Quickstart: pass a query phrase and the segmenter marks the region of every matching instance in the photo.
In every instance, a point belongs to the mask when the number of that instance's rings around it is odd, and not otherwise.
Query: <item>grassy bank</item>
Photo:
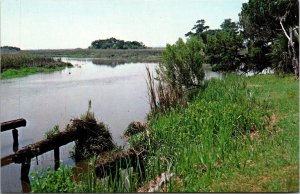
[[[145,146],[153,155],[149,160],[148,169],[156,171],[153,175],[152,179],[159,174],[169,170],[177,175],[177,179],[170,183],[163,191],[182,192],[283,192],[299,191],[298,158],[299,148],[298,134],[299,126],[298,82],[291,76],[282,78],[271,75],[263,75],[246,78],[233,76],[225,77],[222,81],[213,80],[209,82],[206,89],[198,95],[195,101],[190,103],[187,108],[172,111],[168,114],[150,119],[150,133],[149,146],[145,143],[140,145]]]
[[[299,117],[299,105],[298,82],[292,76],[278,77],[271,75],[260,75],[247,78],[233,75],[219,80],[214,79],[207,82],[206,88],[198,93],[194,99],[185,108],[176,108],[163,115],[152,116],[149,121],[149,128],[145,133],[137,134],[130,139],[131,144],[138,148],[147,148],[148,156],[146,160],[146,177],[142,185],[131,185],[130,190],[122,184],[112,190],[103,188],[100,183],[96,183],[96,179],[85,179],[77,184],[87,192],[116,191],[126,191],[133,192],[138,190],[147,191],[160,174],[164,172],[174,173],[176,177],[162,187],[161,191],[176,192],[284,192],[299,192],[299,154]],[[35,176],[33,190],[38,192],[52,185],[62,185],[62,181],[57,178],[57,173],[62,176],[59,171],[50,176],[50,171],[42,176]],[[74,182],[68,186],[61,186],[59,191],[74,191]],[[63,176],[67,181],[71,180],[72,172],[67,176]],[[78,188],[77,193],[83,190]],[[92,169],[89,174],[94,174]]]
[[[152,49],[72,49],[50,50],[35,50],[21,51],[21,53],[27,53],[39,56],[58,57],[84,58],[97,58],[100,64],[101,61],[106,62],[114,61],[131,62],[158,62],[163,49],[154,48]]]
[[[14,54],[2,54],[1,57],[1,79],[5,79],[19,77],[23,77],[28,75],[42,72],[44,73],[48,73],[61,70],[67,67],[71,67],[73,66],[69,63],[65,63],[59,60],[55,60],[51,58],[47,57],[43,57],[35,56],[27,54],[16,53]]]

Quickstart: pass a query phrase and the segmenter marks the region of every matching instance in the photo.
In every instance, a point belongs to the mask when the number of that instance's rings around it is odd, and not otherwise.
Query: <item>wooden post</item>
[[[31,187],[29,179],[27,180],[29,181],[22,181],[21,179],[22,192],[25,193],[30,193],[31,191]]]
[[[29,176],[30,167],[31,163],[31,159],[30,158],[26,158],[26,160],[22,163],[21,168],[21,179],[22,191],[23,193],[27,193],[31,192],[30,180],[28,174]]]
[[[13,129],[12,131],[13,139],[13,152],[19,151],[18,150],[18,144],[19,146],[18,139],[18,130],[17,129]]]
[[[21,170],[21,181],[29,182],[30,184],[29,180],[29,177],[28,177],[30,169],[31,161],[32,160],[27,158],[23,163],[22,161]]]
[[[60,162],[59,147],[55,147],[57,148],[54,148],[54,157],[55,163],[54,167],[56,171],[59,167],[60,163]]]

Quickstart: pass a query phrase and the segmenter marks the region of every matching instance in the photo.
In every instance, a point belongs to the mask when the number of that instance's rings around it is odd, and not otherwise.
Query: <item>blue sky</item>
[[[193,27],[197,20],[201,19],[205,19],[207,24],[213,29],[218,28],[225,18],[230,18],[238,22],[238,13],[240,12],[242,4],[249,0],[1,0],[1,45],[7,45],[20,47],[22,49],[52,49],[75,48],[87,48],[93,40],[102,39],[113,37],[120,39],[133,41],[134,40],[141,41],[148,46],[157,47],[164,46],[168,43],[174,43],[179,37],[183,37]]]

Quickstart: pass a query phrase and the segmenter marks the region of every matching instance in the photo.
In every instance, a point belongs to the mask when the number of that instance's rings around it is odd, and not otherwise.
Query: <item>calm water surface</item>
[[[128,63],[114,66],[104,65],[95,65],[90,59],[75,59],[65,58],[62,60],[72,63],[75,67],[58,72],[47,74],[37,74],[22,78],[1,80],[0,89],[1,96],[0,101],[0,122],[21,118],[27,119],[27,123],[26,127],[19,128],[19,148],[38,141],[42,140],[46,131],[58,124],[61,130],[69,123],[70,119],[77,117],[85,113],[88,107],[88,101],[91,100],[92,104],[92,109],[97,119],[107,124],[112,134],[114,141],[119,145],[124,145],[124,139],[121,137],[123,132],[131,121],[144,121],[149,109],[147,93],[146,78],[146,64],[152,71],[158,65],[154,63]],[[11,164],[1,168],[1,192],[22,192],[22,188],[20,180],[20,170],[21,166],[17,164]],[[31,170],[53,168],[54,162],[53,152],[51,151],[38,157],[37,159],[32,159]],[[1,132],[1,157],[8,155],[13,153],[11,131]],[[64,164],[75,165],[69,154],[74,144],[72,143],[60,148],[60,159]],[[220,75],[212,72],[206,72],[206,78],[217,77]]]

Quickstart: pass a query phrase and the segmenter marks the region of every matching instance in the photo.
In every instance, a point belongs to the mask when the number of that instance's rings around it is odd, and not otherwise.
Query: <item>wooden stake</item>
[[[55,166],[54,167],[56,171],[59,167],[60,163],[60,162],[59,147],[55,147],[57,148],[54,148],[54,154]]]
[[[18,139],[18,130],[17,129],[13,129],[12,131],[13,139],[13,152],[17,152],[18,150],[18,144],[19,146]]]

